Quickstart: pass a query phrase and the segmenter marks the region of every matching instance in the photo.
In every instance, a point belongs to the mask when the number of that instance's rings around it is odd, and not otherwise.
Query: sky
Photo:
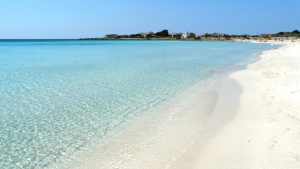
[[[108,34],[133,34],[141,32],[150,31],[157,32],[167,28],[171,32],[184,32],[188,31],[198,34],[210,33],[247,34],[276,33],[281,31],[288,32],[286,31],[300,30],[300,0],[150,0],[46,0],[0,0],[0,39],[66,39],[94,37],[102,37]]]

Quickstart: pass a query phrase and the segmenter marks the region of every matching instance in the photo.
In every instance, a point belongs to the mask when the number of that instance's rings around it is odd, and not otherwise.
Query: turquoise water
[[[60,168],[75,157],[88,150],[111,135],[117,133],[120,128],[124,127],[131,122],[138,119],[139,115],[158,105],[163,104],[200,80],[208,76],[211,71],[257,53],[262,50],[270,49],[271,45],[265,44],[219,42],[175,41],[88,41],[66,40],[0,40],[0,154],[0,168]]]

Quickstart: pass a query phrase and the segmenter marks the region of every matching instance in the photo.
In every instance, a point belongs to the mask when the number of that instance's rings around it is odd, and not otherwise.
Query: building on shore
[[[185,32],[187,33],[183,34],[181,38],[196,38],[196,34],[191,32]]]
[[[185,34],[182,34],[182,38],[187,38],[191,35],[190,34],[187,30]]]
[[[147,32],[140,32],[140,33],[144,38],[149,36],[153,37],[152,36],[155,34],[151,31]]]
[[[168,35],[173,38],[178,38],[182,37],[183,34],[179,32],[180,33],[176,33],[174,32]]]
[[[253,39],[257,40],[261,37],[257,36],[253,36],[249,35],[248,34],[247,39],[253,40]]]
[[[260,38],[263,39],[267,39],[271,40],[272,36],[276,34],[259,34],[261,35]]]

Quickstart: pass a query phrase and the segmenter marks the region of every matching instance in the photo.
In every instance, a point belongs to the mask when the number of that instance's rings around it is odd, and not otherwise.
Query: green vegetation
[[[162,38],[170,36],[169,35],[169,34],[168,30],[164,29],[166,30],[163,30],[159,32],[158,32],[155,34],[157,38],[158,37],[162,37]]]
[[[117,34],[108,34],[104,36],[107,38],[116,38],[117,36]]]
[[[295,30],[291,33],[298,34],[300,33],[299,30]]]
[[[189,33],[188,39],[189,38],[196,38],[196,34],[194,33]]]
[[[129,40],[133,39],[140,40],[222,40],[220,41],[227,40],[243,39],[264,38],[269,38],[269,36],[276,37],[296,37],[300,38],[300,32],[299,30],[295,30],[291,32],[279,32],[275,34],[270,34],[252,35],[242,34],[244,35],[225,34],[221,34],[216,32],[211,34],[210,33],[206,33],[203,35],[197,35],[194,33],[190,33],[192,32],[186,34],[178,33],[173,33],[169,34],[169,30],[165,29],[164,30],[154,33],[152,31],[148,32],[143,32],[136,34],[125,35],[109,34],[105,35],[105,37],[101,38],[82,38],[79,40],[110,40],[114,39],[123,40]]]
[[[228,40],[233,36],[226,34],[225,35],[224,33],[224,38]]]
[[[295,36],[300,37],[300,33],[299,30],[295,30],[291,32],[279,32],[274,35],[274,37],[286,37]]]
[[[207,33],[203,36],[206,38],[208,38],[212,37],[212,35]]]
[[[140,38],[144,37],[140,34],[133,34],[129,35],[129,38]]]

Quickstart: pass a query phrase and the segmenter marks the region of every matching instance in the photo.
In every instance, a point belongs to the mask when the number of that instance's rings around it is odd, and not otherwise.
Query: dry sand
[[[108,143],[104,143],[75,162],[68,168],[137,168],[146,169],[150,168],[191,169],[215,169],[226,168],[230,169],[251,168],[255,169],[264,168],[300,168],[300,41],[296,42],[279,42],[285,46],[276,49],[263,52],[259,61],[248,65],[246,70],[224,73],[212,82],[213,89],[198,90],[202,87],[195,85],[189,90],[182,94],[180,98],[173,101],[167,105],[159,108],[153,113],[147,115],[137,123],[128,128],[121,134],[112,138]]]
[[[194,149],[186,153],[185,157],[173,164],[171,168],[185,168],[218,169],[222,168],[235,169],[247,168],[256,169],[265,169],[269,168],[276,169],[300,169],[300,42],[292,42],[271,42],[284,44],[284,46],[274,50],[264,51],[261,56],[261,60],[255,63],[248,65],[247,69],[233,73],[227,78],[222,78],[214,84],[214,89],[218,92],[219,98],[213,114],[204,129],[198,142],[194,144]],[[220,127],[220,122],[231,118],[230,122]],[[237,90],[242,89],[242,93],[238,96],[238,100],[236,100]]]

